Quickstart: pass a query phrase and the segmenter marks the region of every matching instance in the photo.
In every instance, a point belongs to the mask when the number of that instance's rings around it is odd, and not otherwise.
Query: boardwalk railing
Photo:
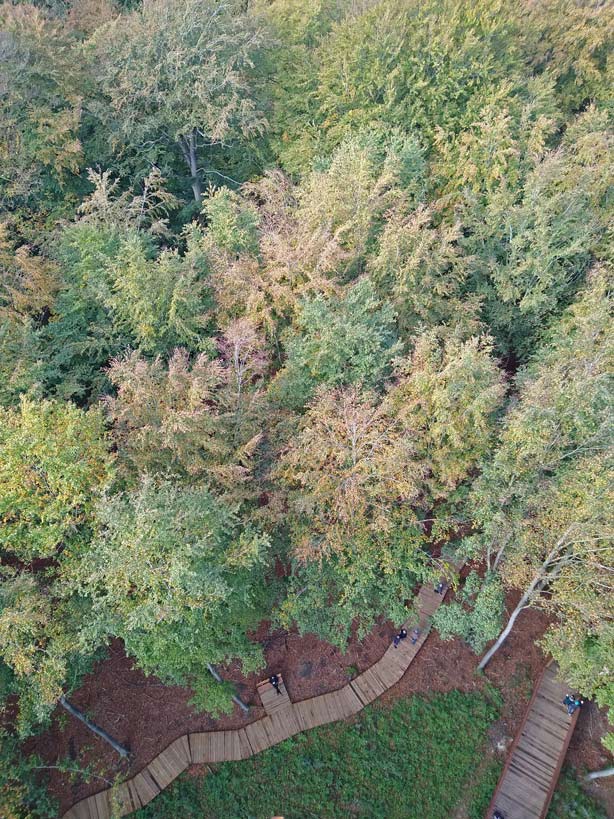
[[[416,598],[419,635],[412,633],[416,623],[416,613],[404,624],[410,634],[395,648],[392,644],[380,660],[341,689],[295,703],[291,701],[281,675],[279,675],[279,696],[267,680],[257,687],[267,715],[241,729],[186,734],[174,741],[141,771],[129,780],[81,800],[64,814],[63,819],[109,819],[124,816],[146,805],[191,764],[212,763],[245,759],[302,731],[349,717],[362,709],[399,681],[426,640],[430,629],[431,617],[443,601],[445,591],[441,594],[430,587],[422,587]]]
[[[535,688],[521,727],[514,741],[485,819],[491,819],[497,810],[504,819],[545,819],[578,716],[579,710],[570,716],[563,702],[570,689],[557,677],[558,667],[555,663],[550,663],[543,672]]]

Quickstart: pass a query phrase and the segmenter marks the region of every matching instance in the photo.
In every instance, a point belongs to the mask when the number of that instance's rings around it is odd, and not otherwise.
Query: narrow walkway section
[[[296,733],[349,717],[358,712],[399,681],[426,640],[431,627],[431,617],[443,601],[448,587],[444,578],[439,592],[432,587],[422,587],[416,598],[412,615],[404,625],[408,633],[398,646],[391,645],[380,660],[341,689],[296,703],[291,702],[282,677],[278,674],[280,694],[276,693],[268,680],[258,684],[258,692],[267,715],[241,729],[192,733],[179,737],[133,778],[80,801],[64,814],[63,819],[107,819],[124,816],[146,805],[191,764],[215,763],[245,759],[283,741]],[[460,566],[450,565],[451,573],[459,572]]]
[[[563,702],[570,689],[557,677],[558,669],[557,663],[549,663],[536,686],[521,727],[515,739],[485,819],[491,819],[497,811],[505,819],[545,819],[578,716],[579,710],[570,716]]]

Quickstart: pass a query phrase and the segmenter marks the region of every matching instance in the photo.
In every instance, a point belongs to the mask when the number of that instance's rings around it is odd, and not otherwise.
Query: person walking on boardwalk
[[[281,695],[281,693],[279,685],[279,679],[278,675],[274,674],[270,676],[269,681],[270,683],[276,691],[277,695]]]
[[[393,642],[394,647],[397,648],[400,643],[401,640],[406,638],[407,636],[407,631],[405,628],[401,628],[400,632],[394,637]]]
[[[420,631],[418,627],[416,627],[412,632],[411,638],[411,642],[414,646],[415,645],[420,635]]]
[[[569,694],[564,698],[563,704],[567,707],[567,711],[569,715],[573,715],[576,710],[584,705],[584,700],[577,694],[573,695]]]
[[[439,594],[442,595],[445,593],[446,585],[444,581],[440,580],[436,586],[435,585],[434,591]]]

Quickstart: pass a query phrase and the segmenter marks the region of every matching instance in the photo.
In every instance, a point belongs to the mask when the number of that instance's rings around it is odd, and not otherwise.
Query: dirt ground
[[[240,727],[264,715],[256,696],[256,683],[273,672],[282,673],[293,700],[301,700],[340,687],[380,658],[396,631],[390,622],[380,622],[364,640],[352,639],[345,654],[312,635],[270,631],[264,622],[255,637],[263,644],[267,665],[261,672],[244,678],[237,665],[219,669],[225,679],[233,680],[242,699],[252,707],[247,717],[236,705],[232,713],[216,720],[189,707],[190,690],[165,685],[154,677],[145,677],[125,654],[120,642],[113,642],[107,655],[84,680],[82,686],[70,700],[134,754],[129,767],[119,762],[117,754],[72,717],[57,709],[50,729],[27,744],[25,751],[36,751],[50,765],[68,757],[76,770],[87,767],[94,776],[87,784],[79,774],[70,775],[56,771],[49,771],[49,788],[60,801],[62,811],[80,799],[106,786],[118,773],[134,775],[175,738],[187,732]],[[433,632],[400,682],[381,697],[383,704],[414,693],[443,692],[455,689],[466,691],[482,689],[487,679],[502,691],[504,699],[503,715],[491,733],[491,752],[503,757],[523,715],[532,687],[546,660],[536,643],[549,622],[543,613],[531,610],[522,613],[510,637],[489,665],[484,676],[476,674],[476,657],[460,639],[445,643]],[[580,716],[566,762],[581,770],[596,769],[611,763],[599,740],[607,728],[605,716],[591,704]],[[614,815],[614,790],[606,779],[590,787]],[[508,599],[508,609],[516,601]]]

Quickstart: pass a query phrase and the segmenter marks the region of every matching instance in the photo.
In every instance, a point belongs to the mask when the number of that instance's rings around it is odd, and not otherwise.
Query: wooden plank
[[[267,731],[272,745],[280,743],[301,730],[292,709],[285,709],[279,713],[275,713],[270,716],[270,722],[267,727]]]
[[[365,685],[364,680],[360,677],[359,677],[349,683],[360,700],[363,706],[367,705],[375,698],[371,696],[370,690]]]
[[[246,759],[253,755],[253,750],[249,742],[245,729],[242,728],[237,731],[237,735],[241,752],[241,759]]]
[[[301,730],[309,730],[323,723],[318,720],[314,703],[315,698],[311,698],[294,704],[295,714],[301,728]]]
[[[96,793],[92,798],[98,813],[98,819],[111,819],[112,813],[111,809],[110,794],[109,789]]]
[[[308,715],[309,723],[309,727],[313,728],[327,723],[331,721],[328,708],[327,700],[325,699],[326,695],[320,695],[303,702],[302,705],[305,711]]]
[[[344,703],[345,717],[347,717],[357,713],[362,709],[362,705],[361,701],[349,683],[338,692]]]
[[[89,806],[89,800],[90,799],[86,798],[75,804],[71,809],[65,816],[66,817],[70,814],[71,819],[91,819],[91,816]]]
[[[413,658],[402,651],[395,651],[391,645],[383,656],[392,672],[398,677],[397,682],[402,678]]]
[[[236,761],[242,759],[238,733],[238,731],[234,730],[224,731],[224,753],[226,761]]]
[[[177,770],[177,766],[173,755],[167,755],[166,750],[156,757],[149,763],[148,767],[151,775],[158,786],[162,790],[168,786],[182,771]]]
[[[182,735],[175,740],[167,749],[170,750],[174,753],[185,763],[185,767],[188,767],[191,762],[190,748],[187,735]]]
[[[334,691],[322,695],[322,706],[326,711],[328,715],[327,722],[335,722],[343,719],[344,715],[342,703]]]
[[[145,768],[133,778],[132,782],[138,793],[141,803],[143,806],[149,803],[160,791],[160,789],[152,777],[147,768]]]
[[[270,721],[270,717],[264,717],[264,718],[248,725],[245,729],[250,745],[252,748],[254,753],[258,753],[263,750],[271,746],[267,730],[267,720]]]
[[[157,787],[161,790],[165,788],[178,776],[187,768],[191,761],[191,755],[188,737],[184,735],[170,745],[149,763],[147,767]]]
[[[390,688],[399,681],[403,674],[396,664],[395,665],[394,660],[384,657],[378,661],[375,665],[371,666],[371,671],[382,684],[385,690]]]
[[[115,811],[121,816],[127,815],[138,808],[133,804],[127,783],[124,782],[114,786],[110,790],[110,803]]]
[[[363,673],[362,677],[374,693],[374,698],[379,697],[386,689],[385,685],[378,678],[371,668],[367,668]]]
[[[136,809],[142,808],[142,805],[139,794],[134,785],[133,780],[127,780],[125,784],[127,785],[130,795],[131,800]]]

